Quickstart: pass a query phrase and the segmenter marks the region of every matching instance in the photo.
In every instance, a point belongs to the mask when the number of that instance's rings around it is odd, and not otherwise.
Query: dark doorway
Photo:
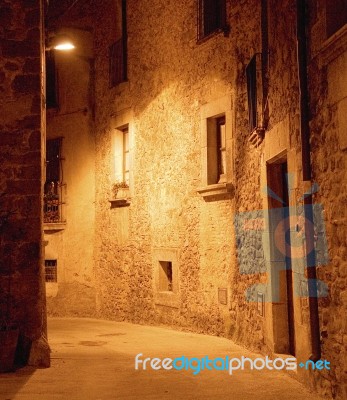
[[[273,163],[267,165],[268,194],[269,214],[270,242],[271,260],[271,277],[272,287],[273,317],[275,344],[275,351],[281,353],[295,355],[295,335],[294,312],[293,283],[293,275],[291,265],[290,224],[289,190],[288,183],[288,170],[286,160],[282,159]]]

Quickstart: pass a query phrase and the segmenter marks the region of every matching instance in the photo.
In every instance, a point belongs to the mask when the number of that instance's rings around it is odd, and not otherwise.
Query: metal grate
[[[44,188],[44,223],[52,223],[63,222],[62,207],[63,201],[63,193],[62,189],[64,185],[62,182],[63,180],[63,172],[62,163],[63,159],[61,154],[62,148],[62,142],[63,138],[59,136],[59,138],[47,140],[46,147],[46,180]]]
[[[57,282],[57,260],[45,260],[45,281],[48,282]]]

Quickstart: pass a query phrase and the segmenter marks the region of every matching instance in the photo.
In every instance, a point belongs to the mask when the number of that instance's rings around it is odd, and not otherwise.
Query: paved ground
[[[226,339],[175,331],[168,329],[88,319],[49,319],[49,339],[52,350],[52,366],[48,369],[35,370],[27,367],[11,374],[0,374],[0,400],[53,400],[57,399],[80,400],[153,399],[201,399],[270,400],[274,399],[285,400],[317,400],[318,396],[311,394],[299,383],[283,372],[247,370],[234,372],[231,377],[227,371],[203,371],[194,376],[191,371],[163,370],[134,370],[134,358],[139,353],[143,353],[145,357],[179,357],[183,355],[190,357],[202,357],[207,355],[211,358],[228,356],[236,357],[247,356],[255,359],[257,355],[250,353]]]

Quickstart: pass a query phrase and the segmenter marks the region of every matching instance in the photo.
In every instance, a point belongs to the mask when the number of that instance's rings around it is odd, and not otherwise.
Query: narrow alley
[[[276,399],[287,400],[318,400],[318,395],[312,394],[298,382],[286,373],[277,371],[252,371],[248,369],[233,372],[232,376],[226,371],[202,371],[195,376],[191,370],[176,371],[170,370],[135,369],[135,355],[142,353],[142,358],[191,357],[201,358],[207,355],[211,358],[230,356],[239,358],[245,356],[255,359],[260,356],[232,343],[228,339],[171,330],[167,328],[136,325],[127,323],[88,319],[49,318],[49,339],[51,347],[51,368],[36,370],[30,367],[19,369],[14,374],[0,374],[0,400],[54,400],[63,399],[80,400],[157,399],[226,399],[245,400],[249,399],[268,400]]]

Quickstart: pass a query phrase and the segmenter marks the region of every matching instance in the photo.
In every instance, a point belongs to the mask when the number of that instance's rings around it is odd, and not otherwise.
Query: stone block
[[[5,67],[6,70],[12,71],[16,71],[20,68],[19,67],[16,63],[12,62],[7,62],[4,67]]]
[[[39,149],[41,144],[41,132],[39,131],[35,131],[33,132],[32,132],[29,138],[29,144],[30,150],[32,150],[34,151]]]
[[[41,37],[41,34],[39,29],[37,28],[32,28],[34,29],[30,29],[27,33],[26,39],[29,41],[39,41]]]
[[[41,166],[39,165],[34,165],[30,166],[24,166],[16,170],[15,177],[15,179],[26,179],[24,180],[30,179],[28,180],[35,179],[33,180],[38,179],[41,177]]]
[[[50,353],[51,351],[48,343],[46,338],[42,337],[41,338],[33,342],[31,346],[30,354],[29,358],[28,365],[39,368],[46,368],[50,367]]]
[[[37,42],[31,41],[26,41],[6,40],[2,40],[2,53],[3,57],[9,57],[7,58],[18,57],[32,57],[38,54],[40,48]]]
[[[7,29],[11,27],[12,23],[13,12],[11,8],[12,7],[6,6],[2,6],[4,7],[0,7],[0,26],[3,28]]]
[[[23,180],[25,179],[7,181],[7,186],[6,193],[10,195],[12,194],[25,195],[32,195],[39,194],[41,191],[41,183],[38,176],[37,180]]]
[[[39,128],[41,124],[41,116],[39,115],[28,115],[27,117],[26,115],[23,119],[19,120],[18,125],[21,129],[31,129],[35,130]]]
[[[37,73],[37,72],[40,68],[40,60],[37,56],[36,58],[27,58],[25,61],[23,68],[23,73]]]
[[[39,26],[40,22],[40,14],[39,10],[35,9],[33,10],[27,11],[25,18],[25,23],[27,28],[30,28]]]
[[[35,94],[40,90],[41,80],[41,79],[40,75],[34,74],[29,74],[27,75],[17,75],[13,81],[12,86],[12,88],[16,93],[21,94]]]

